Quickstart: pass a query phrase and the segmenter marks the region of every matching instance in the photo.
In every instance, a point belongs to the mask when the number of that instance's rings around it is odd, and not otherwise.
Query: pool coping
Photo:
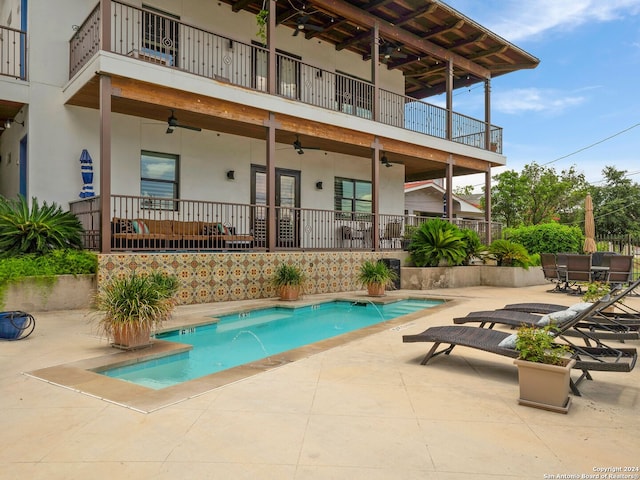
[[[219,316],[273,306],[295,308],[334,301],[369,301],[380,304],[412,299],[429,300],[443,300],[442,304],[430,308],[425,311],[418,311],[331,338],[300,347],[253,362],[158,390],[103,375],[96,372],[189,351],[192,345],[157,339],[153,339],[151,346],[144,349],[118,352],[27,372],[28,376],[143,413],[150,413],[207,393],[215,389],[296,361],[367,336],[387,330],[402,330],[404,326],[417,319],[429,316],[455,304],[457,300],[448,298],[436,298],[432,295],[396,295],[384,297],[369,297],[365,294],[346,296],[342,294],[334,297],[313,298],[309,297],[294,302],[270,301],[259,301],[249,306],[227,309]],[[157,333],[212,323],[216,316],[186,319],[178,324],[163,328]],[[216,304],[211,304],[214,311]]]

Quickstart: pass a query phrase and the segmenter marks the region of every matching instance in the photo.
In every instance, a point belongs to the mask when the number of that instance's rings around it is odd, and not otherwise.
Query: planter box
[[[559,413],[567,413],[572,399],[568,395],[570,387],[570,372],[576,362],[573,358],[562,365],[551,365],[515,359],[514,363],[518,368],[520,393],[519,404],[552,411]]]
[[[26,312],[64,310],[85,309],[90,307],[92,297],[96,288],[96,282],[95,275],[62,275],[49,279],[42,277],[28,277],[15,284],[11,284],[7,289],[3,302],[3,310],[21,310]]]
[[[458,288],[474,286],[480,286],[519,287],[535,285],[542,285],[546,283],[541,267],[531,267],[527,270],[517,267],[502,267],[487,265],[474,265],[470,266],[442,267],[401,267],[401,288],[421,290],[444,288]]]

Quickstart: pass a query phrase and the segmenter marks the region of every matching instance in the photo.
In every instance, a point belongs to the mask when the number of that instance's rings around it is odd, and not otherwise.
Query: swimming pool
[[[441,304],[441,300],[401,300],[381,305],[365,302],[336,301],[296,308],[275,307],[223,316],[215,323],[158,334],[155,338],[189,344],[194,347],[191,351],[99,372],[107,376],[117,378],[155,389],[160,389],[245,364],[316,342]]]

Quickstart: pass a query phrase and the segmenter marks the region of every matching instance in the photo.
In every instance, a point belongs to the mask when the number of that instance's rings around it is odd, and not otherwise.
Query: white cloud
[[[494,110],[509,114],[516,114],[530,112],[538,112],[550,114],[558,114],[569,108],[579,105],[585,102],[586,98],[582,96],[551,89],[523,88],[525,89],[515,89],[502,92],[497,92],[493,95],[492,104]]]
[[[474,0],[444,0],[449,4],[464,14],[476,20],[486,27],[512,42],[539,38],[551,32],[570,30],[591,22],[606,22],[640,14],[640,0],[485,0],[481,2]]]

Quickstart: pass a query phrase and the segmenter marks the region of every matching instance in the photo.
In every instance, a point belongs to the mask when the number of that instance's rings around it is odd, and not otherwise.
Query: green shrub
[[[546,223],[537,225],[515,228],[505,229],[503,233],[504,238],[523,245],[529,253],[547,253],[570,252],[581,252],[584,239],[584,235],[579,227],[572,227],[555,223]]]
[[[458,227],[448,222],[441,219],[436,218],[422,223],[413,236],[411,243],[408,248],[412,262],[418,267],[431,266],[437,266],[442,263],[446,263],[451,266],[462,264],[467,256],[466,249],[466,245],[463,234]]]
[[[76,250],[55,250],[45,255],[31,254],[7,258],[0,258],[0,305],[3,305],[4,295],[9,285],[17,282],[26,277],[40,277],[46,283],[52,282],[55,275],[70,274],[74,275],[87,274],[95,274],[97,270],[97,255],[91,252]]]
[[[558,329],[553,326],[547,326],[543,328],[531,327],[522,327],[517,331],[516,348],[519,352],[519,358],[528,361],[556,365],[562,364],[564,355],[569,351],[569,346],[555,343],[553,332]]]
[[[40,207],[36,198],[32,198],[31,207],[23,196],[15,200],[9,200],[0,196],[0,257],[7,257],[31,253],[44,254],[56,249],[81,248],[81,234],[83,230],[79,221],[75,215],[68,211],[64,211],[55,203],[48,205],[45,201]]]
[[[489,254],[496,260],[499,266],[517,266],[527,268],[531,264],[529,256],[526,249],[521,245],[517,243],[502,239],[498,239],[491,243],[488,249]]]

